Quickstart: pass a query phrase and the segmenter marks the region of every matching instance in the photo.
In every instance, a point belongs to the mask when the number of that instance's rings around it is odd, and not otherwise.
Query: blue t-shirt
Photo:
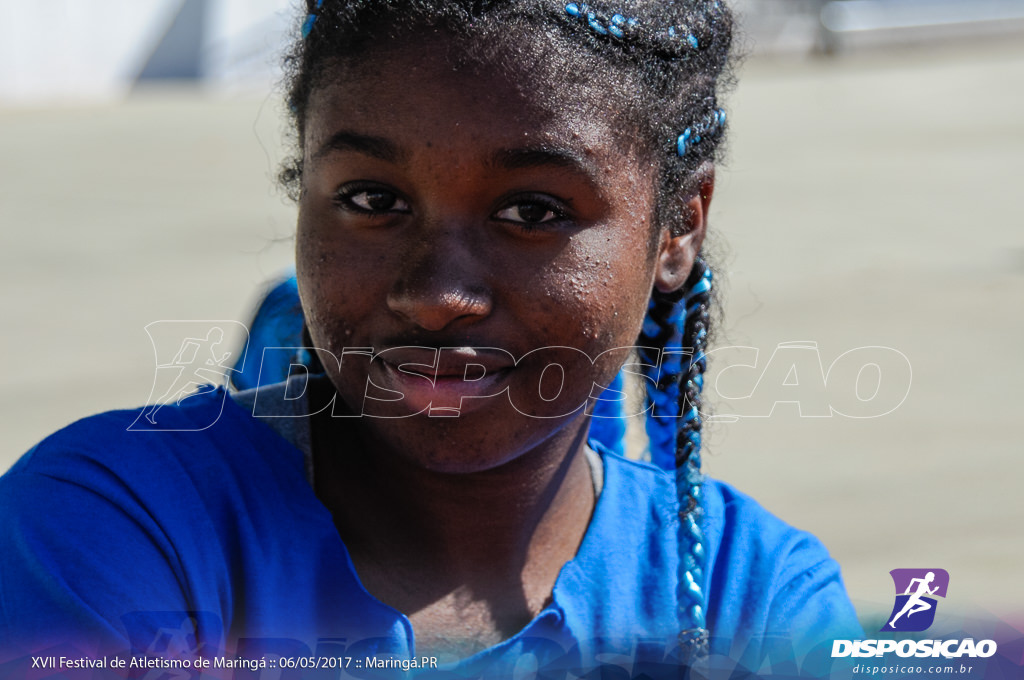
[[[63,642],[97,654],[119,650],[170,655],[178,652],[268,658],[348,658],[361,664],[345,671],[357,677],[378,677],[381,671],[361,667],[381,659],[395,666],[418,655],[409,619],[371,596],[362,586],[328,512],[307,481],[304,454],[217,389],[161,410],[160,431],[128,430],[140,412],[121,410],[84,419],[45,439],[0,479],[0,662]],[[547,677],[575,677],[598,665],[627,669],[623,677],[675,675],[677,508],[671,474],[604,452],[604,486],[578,554],[561,569],[550,604],[516,636],[455,665],[429,671],[440,677],[509,677],[512,673],[541,669]],[[776,519],[748,497],[720,482],[707,480],[703,498],[708,560],[706,584],[712,659],[756,669],[774,657],[787,663],[805,653],[831,649],[831,638],[857,638],[861,633],[835,563],[817,539]]]

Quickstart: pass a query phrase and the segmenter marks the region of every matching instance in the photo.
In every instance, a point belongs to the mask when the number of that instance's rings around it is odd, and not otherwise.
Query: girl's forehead
[[[307,155],[339,129],[357,128],[366,134],[385,129],[389,136],[408,138],[431,144],[446,144],[458,139],[484,146],[556,145],[570,147],[601,162],[621,162],[635,154],[629,135],[621,127],[614,103],[584,79],[565,74],[561,78],[527,58],[466,59],[452,53],[451,45],[442,40],[423,40],[377,48],[359,58],[333,61],[323,72],[310,96],[304,135]]]

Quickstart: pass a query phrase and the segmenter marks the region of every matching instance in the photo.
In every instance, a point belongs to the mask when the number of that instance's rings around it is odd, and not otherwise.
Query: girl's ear
[[[681,288],[686,281],[692,269],[696,258],[700,251],[706,231],[708,212],[714,188],[714,166],[707,162],[697,170],[698,191],[691,195],[681,194],[674,199],[677,204],[675,208],[680,216],[677,228],[667,228],[662,230],[655,273],[655,288],[662,293],[671,293]]]

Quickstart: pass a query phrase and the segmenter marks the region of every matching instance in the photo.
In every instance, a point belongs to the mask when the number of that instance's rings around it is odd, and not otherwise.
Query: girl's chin
[[[418,468],[444,474],[468,474],[484,472],[498,468],[520,458],[548,442],[566,428],[567,422],[583,416],[582,410],[569,419],[539,419],[517,413],[505,399],[499,412],[483,409],[453,417],[420,415],[403,418],[364,418],[364,425],[373,432],[372,437],[400,458]]]

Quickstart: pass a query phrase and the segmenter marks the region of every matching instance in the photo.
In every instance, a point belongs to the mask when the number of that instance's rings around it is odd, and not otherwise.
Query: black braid
[[[687,301],[687,310],[683,338],[683,346],[692,349],[693,358],[686,373],[681,377],[680,402],[680,412],[684,414],[693,409],[699,414],[703,405],[702,390],[707,361],[705,354],[711,330],[712,289],[696,292]],[[703,418],[699,417],[683,420],[677,435],[676,470],[685,467],[692,457],[700,455]],[[703,258],[698,258],[684,288],[687,292],[693,290],[709,268]],[[691,503],[687,510],[692,510],[695,499],[691,498]]]
[[[704,258],[698,257],[683,287],[671,293],[653,292],[639,344],[642,361],[649,366],[647,376],[656,380],[648,386],[648,396],[654,410],[647,422],[653,460],[665,467],[665,455],[670,453],[675,473],[680,525],[680,571],[678,593],[682,630],[680,637],[691,663],[707,652],[706,602],[703,586],[706,559],[702,528],[700,524],[702,483],[701,466],[701,391],[706,363],[705,352],[711,327],[711,271]],[[677,402],[666,405],[665,399]]]

